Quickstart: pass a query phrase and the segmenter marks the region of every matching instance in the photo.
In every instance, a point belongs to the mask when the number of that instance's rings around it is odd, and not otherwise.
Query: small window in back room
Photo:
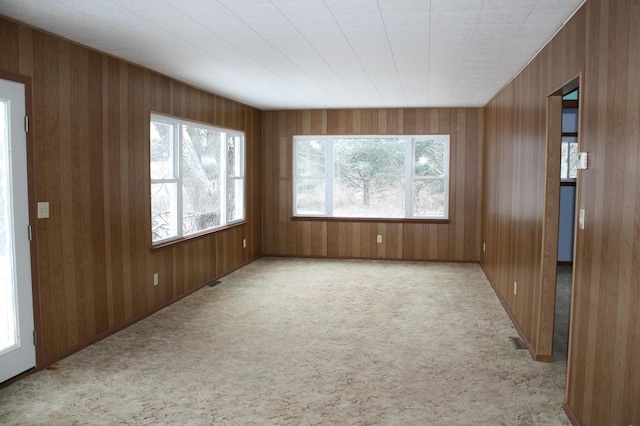
[[[566,181],[574,181],[577,177],[578,132],[579,128],[578,89],[577,89],[563,96],[562,131],[561,160],[561,180]]]

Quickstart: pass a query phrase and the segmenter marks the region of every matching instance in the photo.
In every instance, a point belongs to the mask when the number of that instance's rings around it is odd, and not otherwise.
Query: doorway
[[[579,99],[575,102],[576,110],[573,116],[576,122],[575,130],[570,133],[563,144],[563,97],[579,88],[581,75],[547,96],[546,159],[545,174],[544,213],[542,227],[542,236],[539,305],[538,311],[536,360],[554,362],[554,342],[555,316],[556,311],[558,271],[566,270],[564,266],[558,269],[561,184],[561,173],[576,166],[576,159],[571,160],[572,152],[577,155],[579,139],[577,130],[580,126]],[[575,224],[570,231],[574,234],[568,238],[571,252],[575,245]],[[558,307],[558,313],[565,312],[569,307],[571,298],[569,294],[568,302]],[[574,193],[577,193],[579,179],[573,179]],[[575,208],[577,199],[568,215],[575,219]],[[570,333],[570,313],[566,319]],[[567,356],[563,354],[560,361],[566,361]],[[572,295],[573,283],[569,287]],[[555,361],[559,360],[556,354]],[[572,278],[568,279],[572,283]]]
[[[562,128],[561,151],[560,184],[559,226],[558,235],[558,262],[556,278],[556,293],[554,323],[553,358],[557,362],[566,362],[568,354],[568,347],[570,312],[572,293],[572,272],[575,238],[576,196],[576,189],[578,170],[577,166],[579,127],[579,87],[576,88],[562,95]]]
[[[24,122],[26,114],[25,87],[23,83],[0,79],[0,383],[36,366],[36,354],[33,334],[34,330],[34,320],[32,288],[29,215],[26,130]]]

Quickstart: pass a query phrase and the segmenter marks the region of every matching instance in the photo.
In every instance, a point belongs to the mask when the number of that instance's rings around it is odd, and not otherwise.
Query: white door
[[[24,122],[25,112],[25,84],[0,79],[0,382],[5,381],[35,366],[35,349],[33,336],[34,324],[33,315],[28,204],[26,137]]]

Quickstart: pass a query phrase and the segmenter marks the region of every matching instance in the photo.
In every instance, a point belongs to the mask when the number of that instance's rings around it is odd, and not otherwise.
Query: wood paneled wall
[[[16,23],[0,18],[0,71],[28,76],[32,82],[33,107],[31,125],[35,143],[35,155],[30,164],[35,172],[35,199],[50,202],[50,218],[37,220],[36,234],[38,271],[34,277],[38,285],[37,314],[41,319],[38,352],[38,366],[45,366],[130,323],[198,288],[205,283],[261,256],[261,111],[190,87],[153,72]],[[164,113],[244,131],[246,135],[247,186],[247,220],[245,224],[165,248],[151,250],[149,167],[149,111]],[[153,287],[153,272],[159,273],[159,286]],[[242,238],[247,238],[247,249],[242,248]]]
[[[536,331],[536,313],[540,308],[540,278],[545,162],[545,104],[547,96],[583,72],[580,151],[589,152],[589,169],[579,174],[577,208],[585,208],[585,229],[576,232],[575,269],[566,410],[576,425],[640,425],[640,309],[640,180],[640,3],[636,0],[589,0],[526,68],[488,104],[485,110],[483,239],[488,247],[480,262],[535,350],[540,344]],[[513,296],[513,281],[518,281],[518,294]]]
[[[423,260],[478,261],[480,252],[480,209],[482,137],[482,111],[478,109],[372,109],[269,111],[263,113],[264,169],[264,200],[263,251],[266,255]],[[321,221],[292,220],[292,147],[294,135],[425,134],[451,134],[450,223]],[[376,243],[377,234],[383,235],[383,243]]]

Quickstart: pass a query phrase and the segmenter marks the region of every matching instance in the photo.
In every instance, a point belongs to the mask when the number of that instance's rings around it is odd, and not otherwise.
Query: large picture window
[[[449,135],[421,135],[417,136],[294,136],[294,181],[293,196],[294,216],[394,219],[395,218],[424,219],[448,219],[449,161]]]
[[[160,115],[152,114],[150,122],[150,158],[152,242],[156,244],[205,232],[244,220],[244,133]]]

